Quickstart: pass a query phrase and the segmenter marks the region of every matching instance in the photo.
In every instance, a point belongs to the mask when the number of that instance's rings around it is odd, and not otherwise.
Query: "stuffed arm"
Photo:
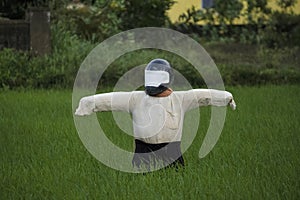
[[[81,98],[79,105],[75,112],[75,115],[81,116],[90,115],[94,112],[109,111],[123,111],[130,112],[130,108],[131,94],[130,92],[114,92],[110,93],[106,93],[89,96]]]
[[[228,106],[228,105],[234,110],[236,109],[236,105],[232,95],[230,92],[212,89],[195,89],[187,91],[187,93],[184,97],[186,104],[186,110],[188,110],[199,107],[212,105],[213,106]]]

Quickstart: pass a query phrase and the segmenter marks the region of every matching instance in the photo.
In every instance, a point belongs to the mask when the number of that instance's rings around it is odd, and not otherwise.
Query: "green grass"
[[[203,159],[198,159],[198,153],[207,129],[210,116],[208,107],[201,110],[201,124],[196,138],[191,146],[184,155],[187,165],[185,169],[177,172],[173,170],[162,170],[144,175],[140,174],[131,174],[113,170],[103,165],[90,155],[81,142],[75,128],[72,116],[71,103],[71,92],[58,90],[47,91],[43,90],[18,91],[1,91],[0,99],[0,199],[132,199],[300,199],[300,157],[300,115],[299,111],[300,103],[300,86],[264,86],[262,87],[237,87],[227,88],[234,94],[238,107],[236,111],[228,110],[225,126],[217,144],[211,153]],[[132,149],[133,142],[131,137],[122,133],[111,121],[111,113],[102,113],[97,116],[105,129],[109,129],[108,137],[121,147],[127,149]]]

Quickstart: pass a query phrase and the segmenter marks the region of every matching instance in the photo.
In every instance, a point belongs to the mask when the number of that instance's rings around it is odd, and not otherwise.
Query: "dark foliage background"
[[[188,34],[204,46],[219,68],[226,85],[293,84],[300,84],[300,34],[300,16],[292,12],[296,0],[280,0],[276,2],[280,5],[281,10],[274,11],[269,8],[266,0],[237,0],[228,2],[220,0],[216,0],[215,7],[198,10],[193,7],[180,16],[178,23],[172,24],[168,18],[166,11],[176,2],[172,0],[151,0],[147,1],[129,0],[84,0],[80,2],[64,0],[2,0],[0,4],[0,18],[24,19],[26,10],[30,7],[49,7],[51,15],[52,54],[38,57],[28,52],[22,52],[11,49],[0,50],[0,87],[9,89],[22,87],[29,88],[50,88],[54,87],[71,88],[82,61],[95,46],[105,39],[119,32],[133,28],[151,26],[172,28]],[[124,56],[114,62],[104,75],[101,86],[111,86],[130,68],[148,62],[153,58],[160,57],[170,60],[174,67],[182,73],[194,87],[205,86],[202,80],[189,63],[169,53],[156,50],[141,50]],[[236,25],[234,21],[242,17],[247,21],[243,24]],[[199,22],[204,22],[205,25],[195,25]],[[244,10],[244,2],[249,6]]]

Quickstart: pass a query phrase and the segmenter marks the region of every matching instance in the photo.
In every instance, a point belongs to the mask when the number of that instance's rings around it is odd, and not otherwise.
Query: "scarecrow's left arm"
[[[192,90],[187,91],[184,97],[186,105],[186,110],[189,110],[200,106],[210,106],[208,105],[217,106],[225,106],[229,105],[234,111],[236,107],[236,105],[234,101],[233,96],[230,92],[212,89],[194,89]]]
[[[130,112],[130,108],[132,92],[112,92],[110,93],[106,93],[89,96],[81,98],[78,108],[76,110],[75,115],[81,116],[88,115],[92,114],[93,112],[110,111],[123,111]]]

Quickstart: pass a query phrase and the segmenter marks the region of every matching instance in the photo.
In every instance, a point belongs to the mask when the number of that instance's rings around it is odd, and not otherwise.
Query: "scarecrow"
[[[145,69],[145,91],[117,92],[105,93],[84,97],[79,101],[79,106],[76,110],[75,115],[81,116],[93,114],[93,112],[112,111],[123,111],[131,114],[133,123],[133,129],[135,141],[135,150],[132,162],[134,166],[139,167],[144,166],[148,168],[159,166],[161,163],[164,167],[169,166],[184,166],[184,160],[182,156],[180,145],[181,144],[182,130],[185,112],[200,106],[225,106],[229,105],[234,110],[236,107],[232,94],[226,91],[210,89],[193,89],[185,91],[173,91],[170,87],[174,77],[172,68],[168,61],[161,59],[154,59],[149,63]]]

